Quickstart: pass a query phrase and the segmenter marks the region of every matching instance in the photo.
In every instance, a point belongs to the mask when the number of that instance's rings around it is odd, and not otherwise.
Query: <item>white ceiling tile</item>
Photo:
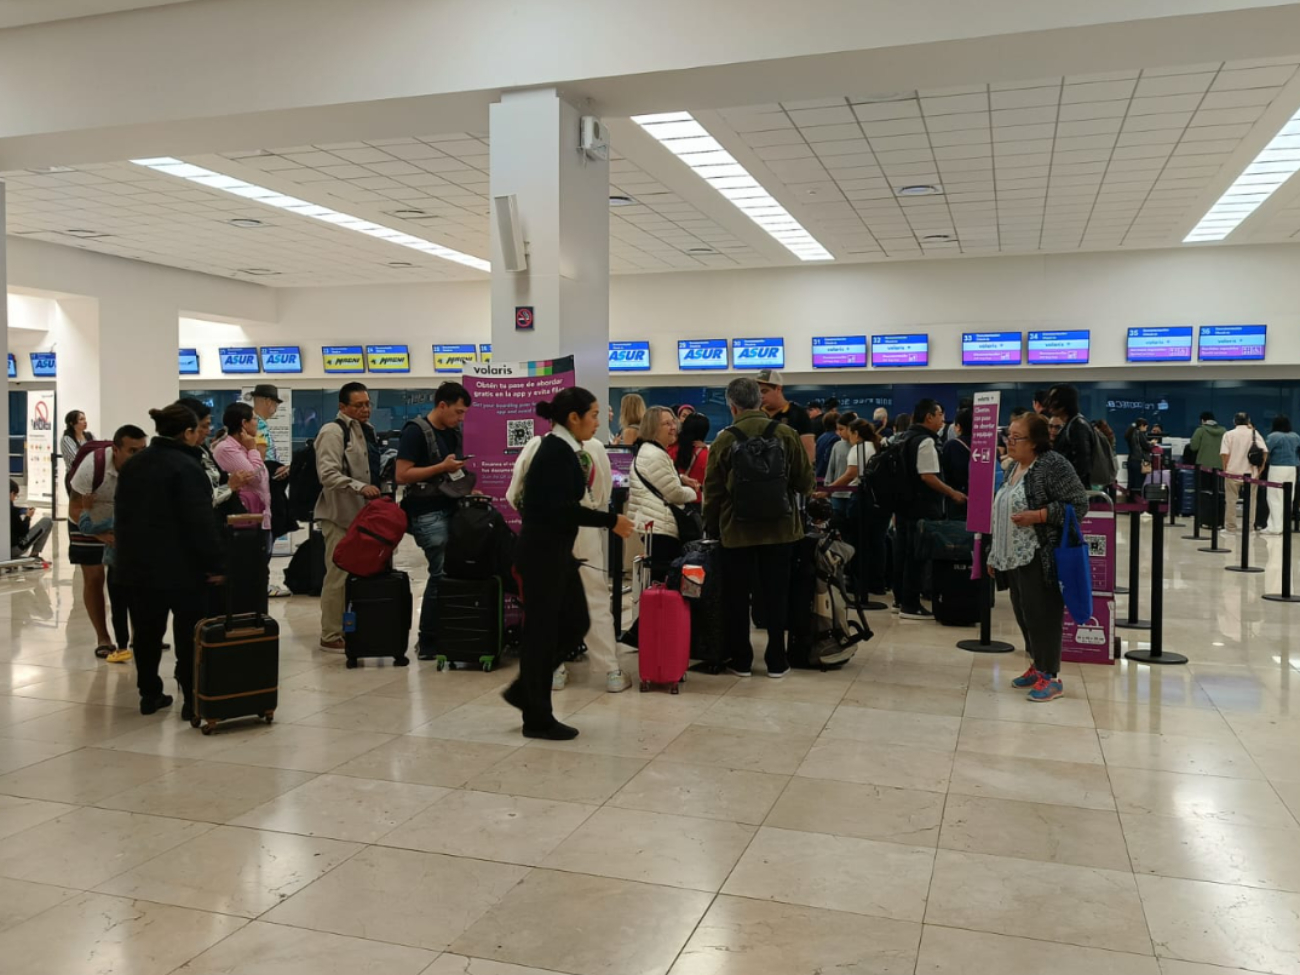
[[[1280,87],[1290,81],[1296,71],[1295,64],[1285,64],[1277,66],[1221,71],[1210,88],[1214,92],[1259,88]]]
[[[1237,140],[1206,140],[1200,141],[1185,142],[1179,145],[1175,151],[1175,155],[1190,155],[1214,153],[1229,153],[1236,149],[1239,144]]]
[[[1196,141],[1230,139],[1237,140],[1245,139],[1251,132],[1252,126],[1248,124],[1229,124],[1227,125],[1216,125],[1194,126],[1186,129],[1182,136],[1183,141]]]
[[[992,159],[992,144],[975,144],[973,145],[964,145],[937,147],[933,149],[933,157],[942,164],[946,161],[974,159]]]
[[[1123,132],[1143,131],[1163,129],[1180,129],[1186,127],[1193,115],[1191,111],[1186,112],[1156,113],[1139,116],[1130,116],[1123,121]]]
[[[1084,149],[1108,149],[1116,144],[1116,135],[1111,134],[1065,137],[1058,137],[1055,141],[1055,148],[1058,153],[1068,151]]]
[[[1051,153],[1053,146],[1053,139],[1044,139],[1010,142],[1003,143],[995,142],[993,146],[995,157],[1000,158],[1004,156],[1045,153]]]
[[[1176,144],[1182,136],[1184,129],[1158,129],[1150,131],[1138,131],[1126,132],[1120,135],[1116,145],[1122,147],[1141,145],[1167,145],[1171,147]]]
[[[804,144],[805,140],[797,128],[791,128],[751,132],[746,132],[740,135],[746,143],[754,148],[768,147],[781,145]]]
[[[1063,121],[1068,121],[1105,118],[1121,118],[1126,115],[1130,102],[1123,100],[1113,101],[1093,101],[1074,104],[1063,104],[1060,109],[1059,118]]]
[[[900,166],[903,164],[934,160],[935,156],[929,148],[924,149],[914,149],[886,152],[877,152],[876,157],[882,167],[888,172],[891,168]]]
[[[1267,106],[1277,97],[1277,90],[1272,88],[1261,88],[1224,91],[1213,91],[1206,95],[1202,102],[1200,107],[1205,110],[1251,106]]]
[[[919,135],[906,135],[886,137],[877,137],[870,140],[871,147],[877,154],[909,149],[920,149],[929,150],[930,142],[925,134]]]
[[[829,162],[833,159],[848,156],[856,157],[856,161],[871,161],[873,157],[871,146],[865,139],[855,139],[830,142],[815,143],[811,147],[815,154]]]
[[[977,93],[934,98],[923,98],[921,101],[923,113],[928,117],[987,111],[989,107],[989,96],[985,93]]]
[[[1137,83],[1133,79],[1115,81],[1103,81],[1075,84],[1067,83],[1063,88],[1061,101],[1064,106],[1090,102],[1130,99]]]
[[[990,104],[993,110],[1005,110],[1049,106],[1054,109],[1059,102],[1061,91],[1060,84],[1049,86],[990,92]]]
[[[1191,127],[1204,126],[1213,126],[1237,124],[1253,124],[1263,114],[1264,108],[1258,106],[1198,111],[1194,116],[1191,123]]]
[[[1215,77],[1215,71],[1191,74],[1156,76],[1143,76],[1139,81],[1135,94],[1139,97],[1161,96],[1193,93],[1198,94],[1206,92]]]
[[[855,120],[850,116],[850,122],[841,124],[806,126],[796,121],[804,138],[811,143],[837,141],[849,139],[859,139],[863,138],[863,132]]]
[[[729,127],[738,133],[745,133],[762,132],[783,129],[794,129],[794,124],[784,112],[727,115],[726,119]]]
[[[362,164],[378,163],[391,161],[395,158],[383,150],[362,145],[353,147],[332,149],[333,153],[348,162]]]
[[[1132,102],[1128,113],[1129,117],[1173,112],[1194,111],[1198,107],[1202,97],[1197,94],[1184,94],[1145,98],[1134,98]]]
[[[760,148],[755,150],[757,156],[764,161],[806,158],[815,156],[812,150],[805,142],[797,145],[776,146],[765,148]]]
[[[1066,85],[1078,85],[1092,83],[1119,81],[1133,81],[1139,77],[1140,72],[1136,70],[1122,70],[1116,71],[1066,76],[1065,80]]]
[[[829,125],[841,123],[851,123],[855,121],[855,116],[847,105],[840,105],[836,107],[794,110],[788,113],[795,124],[802,128],[813,126]]]
[[[927,117],[926,122],[927,128],[930,133],[965,130],[974,128],[988,130],[990,126],[990,115],[987,111],[978,113],[962,113],[950,115]]]
[[[1062,138],[1093,135],[1115,134],[1120,131],[1122,120],[1114,118],[1094,119],[1078,121],[1058,122],[1056,132],[1057,138]]]
[[[950,132],[930,133],[930,144],[936,147],[964,145],[988,145],[991,141],[991,133],[986,127],[977,129],[966,129]]]
[[[921,114],[919,102],[915,98],[903,100],[852,105],[852,110],[858,119],[863,122],[881,121],[910,118],[920,118]]]
[[[788,111],[794,110],[836,107],[844,107],[847,103],[844,97],[831,97],[804,101],[786,102],[780,103],[782,108]]]
[[[992,138],[995,143],[1023,142],[1037,140],[1052,140],[1057,135],[1055,122],[1043,124],[1031,125],[1018,125],[1002,127],[995,127],[992,131]]]
[[[873,122],[861,122],[862,134],[869,138],[888,137],[905,135],[924,134],[927,130],[924,122],[919,116],[914,118],[897,119]]]
[[[1109,150],[1076,150],[1074,151],[1056,153],[1054,158],[1058,161],[1064,163],[1082,163],[1104,161],[1110,157]]]

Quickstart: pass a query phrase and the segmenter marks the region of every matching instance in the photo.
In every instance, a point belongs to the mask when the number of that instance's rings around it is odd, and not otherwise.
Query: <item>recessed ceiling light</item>
[[[282,273],[271,269],[263,268],[246,268],[238,269],[235,273],[240,274],[244,274],[252,276],[268,276],[277,275]]]
[[[391,261],[387,262],[387,266],[395,268],[410,268],[415,267],[414,263],[402,261]]]
[[[637,205],[637,201],[630,196],[624,195],[609,195],[609,205],[612,207],[620,207]]]
[[[68,235],[85,238],[107,236],[93,230],[76,228],[63,231]]]
[[[835,258],[687,111],[638,116],[632,119],[772,237],[802,261],[829,261]]]
[[[227,221],[233,226],[248,229],[257,228],[265,226],[264,222],[260,220],[249,218],[237,218]]]
[[[953,241],[955,238],[950,234],[940,233],[925,235],[920,239],[924,242],[946,242]]]
[[[895,190],[897,196],[915,196],[938,195],[943,192],[940,186],[930,184],[912,184],[899,187]]]
[[[1183,242],[1202,242],[1222,240],[1228,236],[1278,189],[1300,170],[1300,110],[1288,121],[1205,214]]]
[[[170,157],[131,160],[134,164],[262,204],[314,219],[487,272],[491,270],[491,263],[478,257],[460,252],[446,246],[327,207],[315,204],[260,186]]]
[[[63,166],[51,166],[49,167],[35,168],[28,171],[35,174],[59,174],[75,172],[76,171],[73,167]]]
[[[391,212],[392,215],[405,218],[409,218],[427,216],[428,214],[426,210],[415,208],[403,208]]]
[[[698,254],[713,254],[718,252],[715,249],[707,247],[693,247],[687,249],[687,253]]]

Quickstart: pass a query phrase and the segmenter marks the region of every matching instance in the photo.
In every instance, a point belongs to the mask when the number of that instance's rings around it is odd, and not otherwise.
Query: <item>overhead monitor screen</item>
[[[965,332],[962,337],[962,366],[1003,365],[1020,365],[1022,361],[1022,333],[1018,331],[998,332]]]
[[[372,373],[410,373],[410,359],[408,345],[367,345],[366,351],[367,370]]]
[[[1190,362],[1192,357],[1193,331],[1192,326],[1173,326],[1171,327],[1129,328],[1127,340],[1127,360],[1131,362]]]
[[[1032,365],[1039,364],[1088,364],[1090,354],[1090,330],[1060,330],[1058,331],[1031,331],[1028,335],[1028,363]]]
[[[479,348],[480,350],[480,361],[486,363],[492,361],[492,344],[481,344]]]
[[[322,357],[323,371],[328,374],[340,374],[361,373],[365,372],[365,361],[362,346],[332,346],[322,348]]]
[[[733,368],[745,370],[756,370],[765,368],[784,369],[784,339],[779,338],[738,338],[733,340]]]
[[[1260,361],[1265,359],[1267,325],[1201,326],[1199,336],[1198,355],[1199,361]]]
[[[219,352],[221,373],[226,374],[234,374],[257,373],[261,370],[258,359],[258,350],[254,347],[236,347],[234,348],[221,348]]]
[[[629,342],[610,342],[608,353],[608,369],[612,372],[642,372],[650,370],[650,353],[648,341],[631,341]]]
[[[301,348],[297,346],[287,346],[283,347],[261,347],[263,371],[267,373],[280,374],[297,374],[303,371]]]
[[[8,353],[7,358],[7,374],[9,379],[15,379],[17,375],[16,356],[12,353]]]
[[[678,340],[678,357],[679,369],[685,371],[716,370],[724,370],[728,369],[727,356],[727,339],[705,339],[701,340]]]
[[[867,339],[865,335],[838,337],[813,337],[812,342],[812,362],[814,368],[848,368],[865,367],[867,363]]]
[[[37,378],[55,378],[57,373],[56,364],[56,352],[31,352],[30,360],[33,376]]]
[[[200,363],[198,353],[196,349],[179,349],[178,360],[179,370],[179,374],[183,376],[196,375],[200,374]]]
[[[872,367],[928,366],[928,334],[899,334],[895,335],[872,335]]]
[[[465,364],[476,361],[476,348],[474,344],[454,344],[450,345],[433,345],[435,373],[461,373]]]

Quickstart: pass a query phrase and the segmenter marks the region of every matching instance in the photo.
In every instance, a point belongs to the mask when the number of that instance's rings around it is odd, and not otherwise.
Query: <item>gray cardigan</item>
[[[1054,585],[1057,581],[1054,551],[1061,541],[1065,522],[1065,507],[1070,504],[1075,510],[1076,518],[1081,522],[1089,510],[1088,494],[1070,461],[1059,453],[1050,450],[1041,455],[1024,476],[1027,507],[1032,510],[1047,508],[1047,522],[1034,525],[1038,541],[1038,559],[1047,581]]]

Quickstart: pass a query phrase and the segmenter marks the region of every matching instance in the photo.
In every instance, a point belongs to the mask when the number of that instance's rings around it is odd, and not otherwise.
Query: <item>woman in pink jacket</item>
[[[237,492],[247,512],[262,514],[268,554],[272,543],[269,477],[262,455],[256,444],[257,422],[251,406],[238,401],[226,408],[222,419],[226,434],[212,446],[213,457],[219,467],[231,475],[242,470],[253,474],[252,480]]]

